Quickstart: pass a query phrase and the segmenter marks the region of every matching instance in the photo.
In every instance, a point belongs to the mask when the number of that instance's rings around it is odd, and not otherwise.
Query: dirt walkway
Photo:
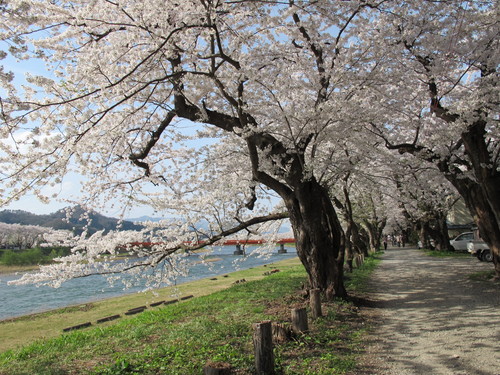
[[[430,258],[418,250],[393,249],[385,252],[382,263],[374,273],[365,310],[376,327],[371,338],[363,374],[404,375],[500,375],[500,283],[472,281],[467,276],[477,271],[490,270],[492,266],[472,258]]]

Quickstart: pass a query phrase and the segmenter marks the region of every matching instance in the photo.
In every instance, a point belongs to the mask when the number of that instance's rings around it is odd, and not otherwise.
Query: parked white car
[[[473,232],[464,232],[459,235],[450,241],[450,245],[452,246],[454,251],[468,251],[468,243],[472,242],[474,240],[474,236]]]
[[[477,257],[481,261],[492,262],[493,258],[492,253],[488,246],[482,239],[477,228],[474,228],[472,234],[473,232],[473,239],[467,243],[467,251],[473,256]]]
[[[468,252],[472,254],[471,255],[476,257],[481,261],[491,262],[493,261],[493,257],[491,252],[488,246],[484,241],[480,240],[474,240],[468,243]]]

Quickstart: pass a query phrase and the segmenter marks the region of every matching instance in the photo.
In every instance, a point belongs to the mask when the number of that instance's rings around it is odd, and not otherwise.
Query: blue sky
[[[4,59],[0,60],[0,64],[3,65],[5,72],[13,72],[15,76],[14,81],[15,86],[20,89],[22,85],[26,85],[25,74],[40,75],[50,75],[46,69],[42,60],[20,61],[8,56]],[[48,203],[41,202],[34,194],[28,194],[17,201],[13,202],[9,205],[0,207],[0,209],[6,209],[23,210],[38,214],[48,214],[70,205],[70,203],[55,199]],[[80,186],[81,176],[74,174],[68,174],[60,185],[51,188],[47,187],[42,191],[49,196],[56,194],[60,199],[73,199],[78,198],[80,191]],[[155,216],[152,210],[147,207],[138,207],[127,217]],[[111,216],[119,216],[121,212],[117,209],[102,213]],[[0,86],[0,96],[5,96],[5,92]],[[5,49],[6,45],[0,45],[0,49]]]

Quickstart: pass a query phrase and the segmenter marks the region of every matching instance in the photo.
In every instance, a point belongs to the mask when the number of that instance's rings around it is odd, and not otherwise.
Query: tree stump
[[[231,375],[231,367],[228,363],[220,362],[208,362],[203,369],[203,374],[206,375]]]
[[[255,354],[255,359],[256,375],[275,375],[274,364],[274,358],[272,336],[272,325],[271,321],[265,321],[263,322],[253,324],[253,342]]]
[[[283,343],[289,340],[292,336],[291,328],[288,326],[284,324],[280,323],[272,323],[272,329],[273,343],[277,344],[278,343]]]
[[[308,331],[308,325],[306,309],[304,308],[298,308],[296,309],[292,309],[291,313],[292,321],[292,328],[294,332],[299,333],[303,333]]]
[[[320,290],[318,289],[314,289],[310,290],[310,300],[311,314],[313,318],[314,319],[315,319],[322,316],[322,311],[320,295]]]

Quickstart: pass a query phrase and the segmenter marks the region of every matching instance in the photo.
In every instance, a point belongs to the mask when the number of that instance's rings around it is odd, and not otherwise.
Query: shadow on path
[[[373,333],[368,354],[376,368],[364,368],[364,373],[396,375],[415,374],[486,375],[500,375],[500,284],[492,282],[479,282],[469,280],[468,275],[474,272],[491,269],[491,264],[479,262],[474,258],[432,258],[417,250],[409,249],[391,249],[385,252],[381,265],[374,273],[371,283],[369,297],[362,303],[374,318],[375,331]]]

